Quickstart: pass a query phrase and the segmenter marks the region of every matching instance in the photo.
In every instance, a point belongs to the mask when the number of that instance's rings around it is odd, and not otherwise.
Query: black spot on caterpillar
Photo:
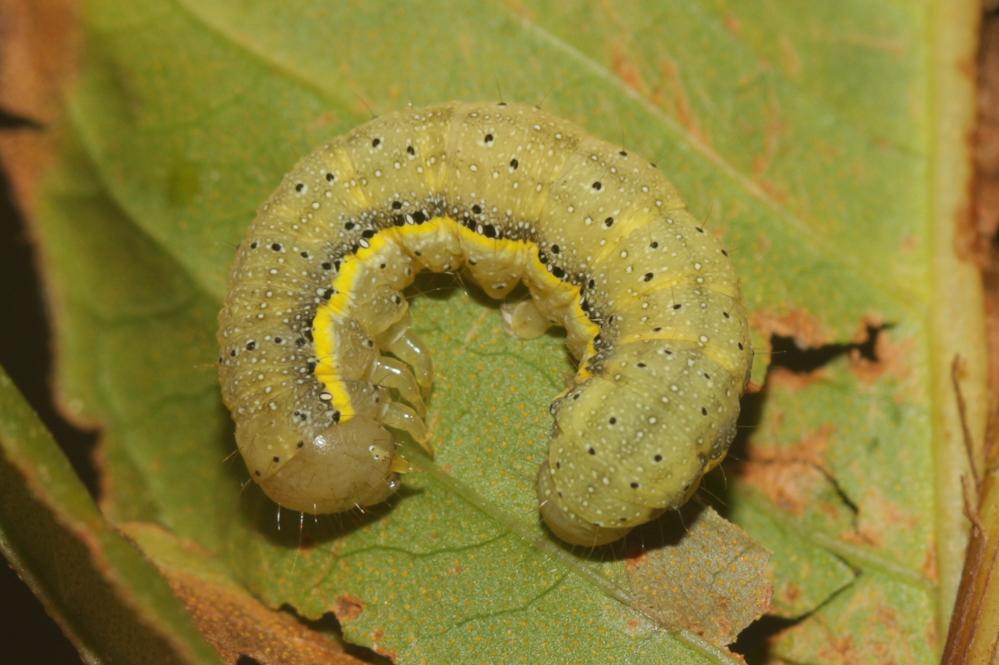
[[[432,366],[426,347],[411,331],[407,303],[401,292],[420,270],[464,271],[492,297],[500,300],[523,281],[532,299],[502,308],[505,322],[515,335],[532,338],[553,326],[565,327],[568,350],[580,361],[572,385],[551,403],[554,422],[547,460],[539,471],[537,489],[541,514],[549,528],[566,542],[593,546],[610,542],[689,499],[704,474],[723,459],[732,438],[751,359],[746,318],[733,268],[719,244],[688,211],[668,179],[645,160],[591,136],[570,123],[533,108],[513,104],[453,103],[385,115],[326,144],[299,162],[260,209],[236,255],[220,320],[220,377],[224,399],[235,419],[237,443],[253,479],[281,506],[309,513],[334,513],[382,502],[396,489],[408,465],[399,454],[391,430],[404,431],[427,447],[424,400],[432,383]]]

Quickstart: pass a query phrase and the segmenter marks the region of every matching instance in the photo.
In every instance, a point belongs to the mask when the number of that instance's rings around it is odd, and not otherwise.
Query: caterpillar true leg
[[[407,432],[428,454],[433,455],[433,449],[429,442],[429,432],[424,421],[413,409],[399,402],[389,401],[382,414],[382,422],[389,427]]]
[[[501,306],[501,311],[504,327],[510,334],[522,339],[532,339],[543,335],[553,324],[540,310],[533,299],[529,299],[515,303],[506,303]]]
[[[373,361],[369,374],[369,380],[375,384],[394,389],[398,391],[403,400],[411,404],[417,413],[422,417],[427,411],[418,385],[412,371],[403,362],[384,356],[380,356]]]
[[[411,322],[408,317],[397,323],[379,337],[379,345],[410,366],[417,382],[420,386],[424,394],[428,393],[433,381],[433,371],[432,362],[426,344],[413,332],[409,328]]]

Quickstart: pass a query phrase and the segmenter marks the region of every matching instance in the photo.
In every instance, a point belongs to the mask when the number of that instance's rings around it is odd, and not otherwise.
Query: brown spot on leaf
[[[782,205],[786,205],[788,200],[788,196],[786,191],[771,180],[763,177],[756,179],[756,182],[762,191],[766,193],[768,197],[777,203]]]
[[[660,72],[665,86],[661,92],[667,96],[662,105],[670,107],[677,119],[696,140],[700,144],[706,146],[711,145],[701,128],[689,99],[683,82],[678,64],[672,59],[664,56],[660,61]],[[661,97],[662,93],[656,96]]]
[[[874,359],[867,357],[856,348],[852,349],[848,356],[848,364],[851,371],[863,384],[870,385],[886,377],[892,378],[901,383],[909,383],[912,379],[912,360],[918,356],[913,337],[896,342],[888,328],[878,332],[874,342]]]
[[[979,240],[976,247],[984,264],[990,252],[991,240],[999,229],[999,19],[993,18],[985,22],[982,33],[980,77],[978,93],[978,121],[974,147],[976,174],[975,192],[976,218]]]
[[[935,621],[931,619],[927,621],[925,633],[927,644],[935,651],[939,650],[941,645],[940,636],[940,632]],[[946,664],[948,662],[945,658],[940,661]]]
[[[309,124],[309,130],[319,130],[333,125],[336,119],[333,113],[329,111],[324,111],[314,118]]]
[[[783,603],[789,606],[794,606],[798,601],[801,596],[801,589],[799,585],[793,581],[790,581],[785,584],[781,590],[782,599]]]
[[[826,378],[829,374],[824,368],[820,368],[814,371],[806,372],[797,372],[787,368],[779,366],[772,366],[767,376],[767,384],[773,388],[777,388],[794,391],[805,389],[811,385]]]
[[[771,186],[766,185],[764,175],[769,168],[780,147],[781,138],[785,130],[784,124],[780,116],[780,108],[778,103],[771,92],[768,96],[768,101],[766,105],[766,125],[763,129],[763,151],[752,159],[751,167],[754,178],[766,191],[771,192]]]
[[[636,601],[646,613],[668,628],[685,628],[718,645],[730,644],[745,626],[769,609],[772,592],[771,572],[768,552],[736,526],[726,521],[709,508],[699,513],[679,541],[649,550],[642,556],[629,561],[627,568],[629,582]]]
[[[801,59],[793,43],[786,34],[781,34],[778,41],[780,50],[780,57],[783,68],[791,78],[795,78],[801,73]]]
[[[978,263],[984,267],[989,355],[989,383],[991,395],[999,394],[999,250],[996,240],[999,229],[999,16],[992,14],[986,17],[981,33],[981,43],[979,55],[978,120],[974,145],[975,179],[973,186],[974,196],[974,221],[977,228],[975,250]],[[998,422],[997,410],[992,408],[992,420]]]
[[[0,104],[6,111],[47,123],[56,120],[61,106],[59,99],[61,87],[77,67],[80,41],[78,1],[72,0],[50,0],[46,2],[31,0],[7,0],[3,5],[3,20],[0,24]]]
[[[356,620],[361,614],[366,606],[360,598],[347,593],[337,596],[334,608],[334,612],[340,622],[344,623]]]
[[[919,519],[900,504],[875,487],[868,487],[858,499],[858,519],[855,534],[845,534],[844,539],[879,547],[883,545],[885,532],[903,532],[911,530],[919,525]]]
[[[624,40],[618,40],[613,43],[611,56],[612,68],[616,75],[628,86],[644,97],[648,97],[648,88],[641,75],[638,65],[630,55]]]
[[[289,665],[322,663],[358,665],[363,662],[344,652],[337,643],[296,621],[292,616],[268,608],[249,596],[218,588],[191,577],[167,572],[167,578],[175,594],[181,599],[197,625],[199,630],[227,662],[234,663],[242,656],[250,656],[263,663]]]
[[[759,254],[765,254],[771,250],[773,243],[772,239],[766,234],[760,234],[754,239],[753,246]]]
[[[378,654],[385,657],[394,662],[398,660],[398,656],[396,651],[378,646],[373,647],[373,651]]]
[[[371,631],[371,642],[373,651],[378,654],[386,657],[393,661],[396,661],[398,657],[396,652],[380,645],[380,643],[384,638],[384,629],[378,628]]]
[[[820,650],[821,662],[830,662],[860,665],[862,661],[859,654],[855,648],[853,640],[850,636],[842,635],[835,635],[830,637],[826,647]]]
[[[792,309],[785,312],[777,313],[766,310],[757,310],[751,317],[751,325],[762,333],[768,338],[774,334],[794,339],[795,343],[801,347],[816,347],[828,343],[829,337],[819,320],[809,312],[799,309]]]
[[[905,614],[906,607],[898,605],[898,596],[887,597],[882,587],[861,577],[853,588],[832,601],[828,609],[821,609],[812,616],[811,620],[795,623],[780,633],[775,639],[782,644],[781,656],[789,662],[834,663],[841,665],[894,664],[918,662],[925,659],[924,645],[918,634],[918,629]]]
[[[648,559],[647,552],[643,549],[626,558],[625,563],[627,569],[632,572],[636,571],[640,568],[648,563]]]
[[[43,126],[54,124],[60,116],[62,91],[78,67],[79,37],[78,2],[71,0],[53,0],[49,2],[37,2],[33,0],[9,0],[3,4],[3,18],[0,22],[0,109]],[[0,160],[9,176],[16,200],[23,211],[31,213],[40,174],[51,159],[54,146],[51,134],[39,127],[0,132]]]
[[[843,541],[872,548],[877,548],[883,546],[883,539],[875,533],[872,533],[869,529],[864,531],[858,530],[846,531],[838,535]]]
[[[830,439],[836,428],[828,422],[809,434],[792,446],[770,447],[762,444],[754,445],[747,450],[748,459],[734,466],[732,470],[743,480],[763,493],[775,504],[792,514],[801,515],[811,503],[817,488],[828,484],[826,454]]]
[[[921,568],[923,575],[929,580],[936,583],[939,578],[939,569],[937,561],[936,547],[928,547],[926,556],[922,565]]]
[[[214,564],[211,556],[194,543],[181,540],[163,528],[145,523],[122,524],[126,534],[141,545],[191,615],[199,631],[218,652],[225,662],[234,663],[243,655],[269,665],[302,665],[320,663],[335,665],[360,665],[362,661],[344,652],[338,642],[322,632],[314,630],[288,613],[267,607],[230,579],[224,569]]]

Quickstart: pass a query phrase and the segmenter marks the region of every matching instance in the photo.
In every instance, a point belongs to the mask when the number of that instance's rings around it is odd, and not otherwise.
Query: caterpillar
[[[341,512],[382,502],[396,490],[409,465],[399,452],[394,433],[405,432],[430,451],[425,404],[434,375],[428,348],[412,330],[405,290],[419,271],[463,272],[494,299],[503,299],[522,282],[531,298],[501,306],[505,324],[517,337],[532,338],[555,326],[565,328],[567,347],[579,364],[571,384],[550,406],[553,423],[547,457],[536,476],[540,513],[549,530],[566,543],[595,546],[611,542],[690,498],[703,475],[722,460],[732,439],[751,360],[746,313],[740,299],[738,281],[726,252],[685,207],[675,188],[655,165],[539,109],[517,104],[457,102],[387,114],[325,144],[296,164],[262,206],[236,253],[219,321],[220,380],[224,401],[234,417],[236,442],[251,476],[280,506],[312,514]]]

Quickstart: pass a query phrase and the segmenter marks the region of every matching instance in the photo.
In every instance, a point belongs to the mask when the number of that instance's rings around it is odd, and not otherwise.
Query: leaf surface
[[[64,455],[4,371],[0,367],[0,550],[86,659],[92,663],[141,662],[164,664],[219,662],[165,582],[140,551],[102,517]]]
[[[229,259],[255,209],[299,155],[378,112],[454,98],[533,101],[655,161],[730,249],[754,317],[755,383],[766,388],[745,400],[744,429],[730,462],[710,478],[704,496],[772,553],[774,613],[790,622],[772,642],[772,653],[794,659],[934,661],[956,584],[964,535],[958,478],[965,465],[945,369],[958,349],[975,360],[981,346],[976,284],[945,239],[956,218],[945,205],[962,185],[942,175],[967,156],[940,148],[943,129],[960,111],[933,102],[939,80],[957,80],[955,54],[932,2],[740,3],[717,0],[669,4],[481,3],[457,11],[450,3],[279,3],[93,0],[84,14],[85,59],[65,102],[59,157],[40,195],[37,227],[57,314],[61,387],[78,414],[105,423],[106,512],[116,521],[156,522],[211,552],[242,585],[274,608],[286,603],[308,618],[335,611],[348,638],[408,662],[454,658],[591,659],[595,662],[717,662],[727,652],[668,621],[636,583],[628,568],[652,551],[671,556],[695,540],[665,538],[678,516],[638,533],[622,548],[593,555],[562,549],[538,525],[532,485],[550,423],[545,407],[572,369],[558,337],[523,343],[503,334],[497,310],[462,289],[429,280],[413,303],[417,328],[430,344],[438,370],[431,415],[437,458],[419,459],[398,500],[374,512],[301,522],[263,499],[231,453],[232,428],[216,392],[213,332]],[[764,575],[729,614],[680,622],[724,642],[757,613]],[[812,367],[805,357],[770,357],[771,334],[834,352]],[[968,294],[958,316],[940,317],[944,293]],[[709,511],[693,511],[692,535]],[[975,369],[966,381],[974,392],[982,377]],[[830,636],[850,634],[849,650]]]

